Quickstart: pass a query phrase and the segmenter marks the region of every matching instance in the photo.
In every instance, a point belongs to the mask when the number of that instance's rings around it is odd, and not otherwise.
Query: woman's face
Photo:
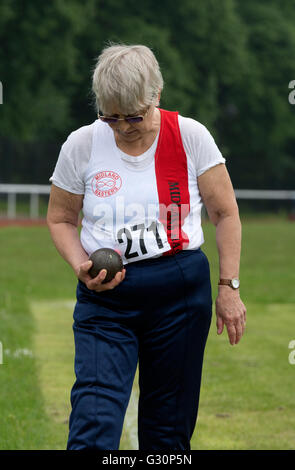
[[[156,109],[154,105],[153,105],[143,110],[141,110],[133,115],[141,115],[145,117],[141,122],[137,123],[131,123],[124,120],[117,121],[116,123],[108,123],[114,133],[116,138],[127,143],[132,143],[140,139],[145,136],[145,135],[158,129],[157,122],[158,124],[158,115],[155,111]],[[121,113],[119,109],[114,108],[112,114],[108,114],[108,116],[121,118],[128,117]]]

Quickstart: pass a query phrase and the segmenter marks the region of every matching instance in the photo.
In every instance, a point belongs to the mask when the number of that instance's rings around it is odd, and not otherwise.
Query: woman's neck
[[[156,138],[160,129],[161,119],[160,111],[155,107],[153,115],[149,121],[145,123],[145,127],[141,128],[136,132],[132,135],[126,137],[118,132],[114,131],[116,145],[125,153],[136,157],[142,154],[148,150],[152,145]]]

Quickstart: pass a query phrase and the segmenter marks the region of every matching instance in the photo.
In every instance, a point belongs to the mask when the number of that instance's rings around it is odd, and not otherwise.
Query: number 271
[[[120,229],[117,234],[117,238],[119,243],[124,243],[122,236],[125,235],[127,240],[127,246],[125,256],[127,259],[132,258],[139,256],[138,251],[131,252],[132,244],[132,233],[130,232],[140,231],[139,239],[139,243],[140,249],[143,255],[147,253],[147,249],[145,245],[144,238],[144,232],[145,230],[153,232],[159,249],[163,248],[163,243],[160,237],[157,225],[154,220],[149,227],[145,227],[144,223],[140,224],[136,224],[129,229],[125,227]]]

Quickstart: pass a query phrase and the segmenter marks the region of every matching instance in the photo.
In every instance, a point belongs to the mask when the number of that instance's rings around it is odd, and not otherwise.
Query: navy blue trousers
[[[97,293],[88,289],[84,283],[78,280],[76,305],[74,310],[75,368],[76,380],[71,392],[72,408],[67,449],[118,450],[124,419],[131,392],[137,365],[139,370],[138,437],[139,450],[190,450],[190,440],[196,425],[204,350],[211,322],[212,306],[209,265],[206,255],[199,249],[183,251],[175,255],[139,261],[126,265],[126,279],[113,290]]]

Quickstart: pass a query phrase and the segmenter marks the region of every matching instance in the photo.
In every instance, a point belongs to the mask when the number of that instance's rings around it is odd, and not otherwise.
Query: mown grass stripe
[[[36,330],[34,342],[34,346],[35,354],[39,369],[39,375],[42,393],[45,401],[45,409],[52,426],[57,434],[56,439],[59,448],[65,448],[66,444],[68,429],[68,421],[70,410],[70,391],[75,379],[74,374],[74,347],[72,327],[73,320],[72,318],[74,303],[72,300],[64,300],[54,301],[37,301],[31,303],[31,310],[36,322]],[[128,449],[137,449],[137,407],[138,395],[135,381],[126,414],[122,436],[122,442],[121,446]]]

